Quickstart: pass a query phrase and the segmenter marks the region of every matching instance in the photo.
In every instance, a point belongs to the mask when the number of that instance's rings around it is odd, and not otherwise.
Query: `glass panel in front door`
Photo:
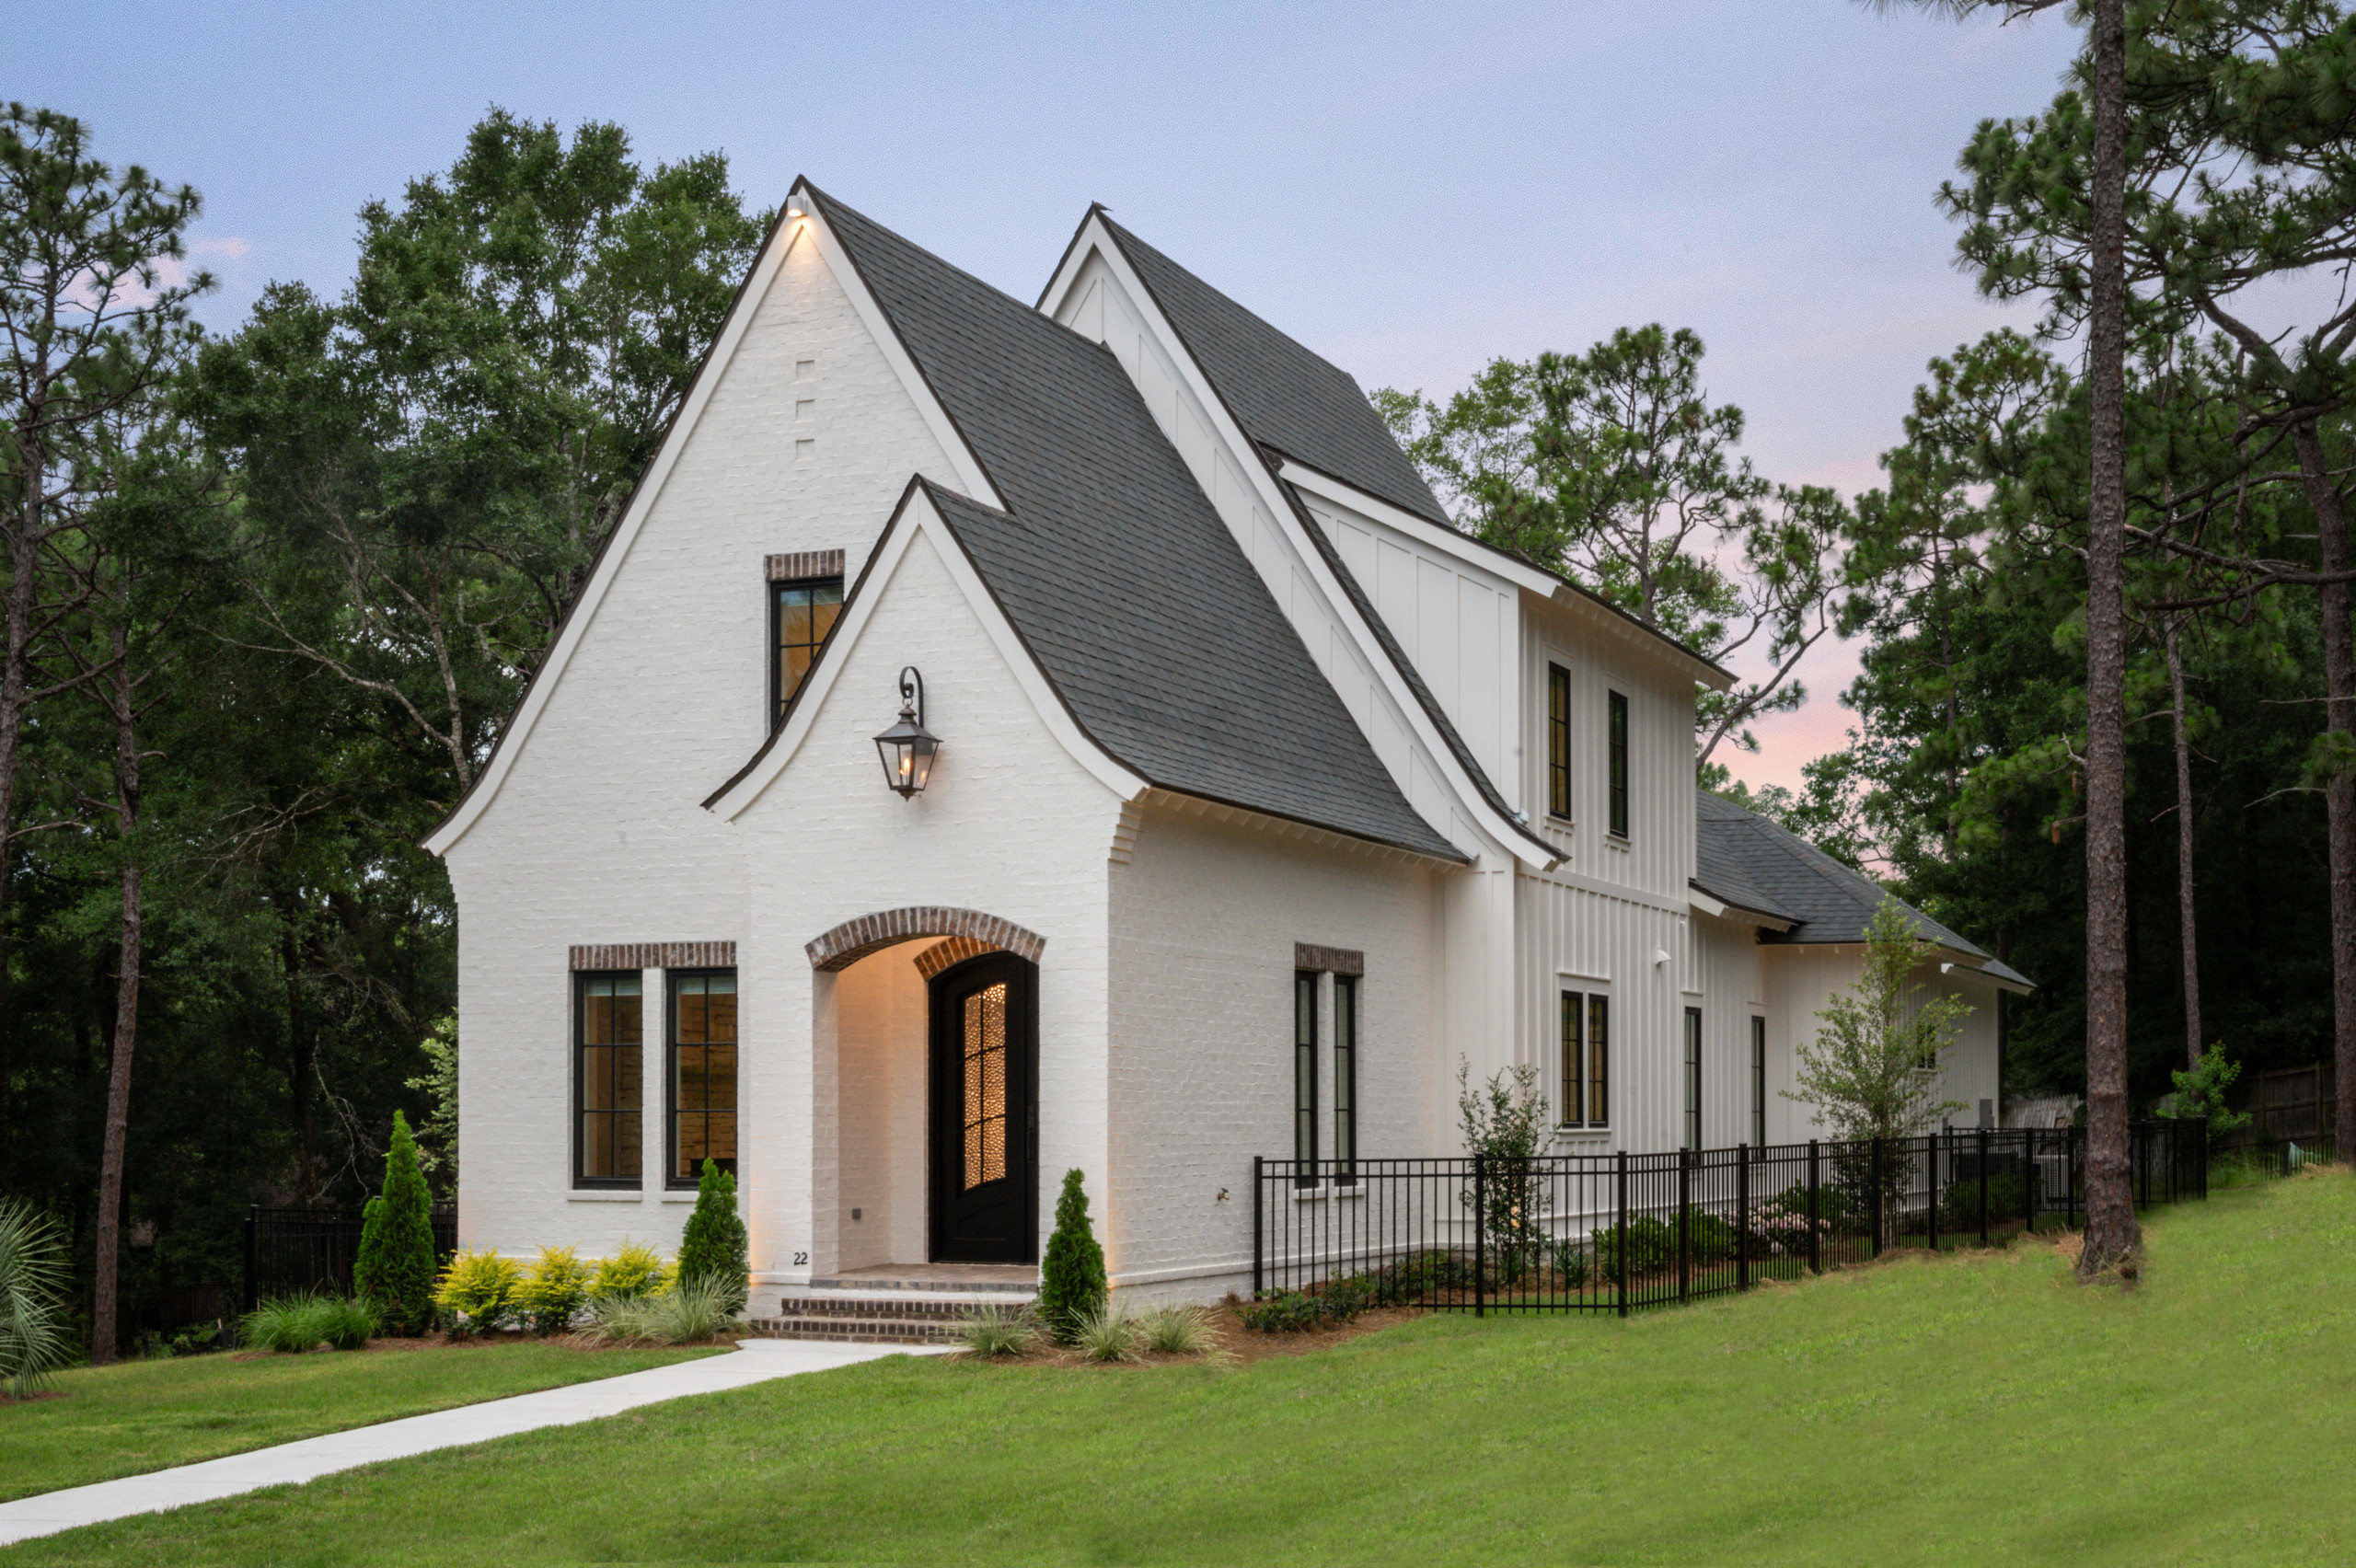
[[[1007,985],[1001,982],[969,994],[963,1001],[964,1119],[963,1190],[968,1190],[1006,1176],[1007,1041],[1006,1036]]]

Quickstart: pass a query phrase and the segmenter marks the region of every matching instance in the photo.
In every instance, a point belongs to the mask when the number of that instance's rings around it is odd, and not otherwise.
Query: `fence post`
[[[1473,1156],[1475,1239],[1475,1318],[1485,1316],[1485,1241],[1486,1221],[1485,1200],[1485,1158],[1477,1153]]]
[[[1980,1244],[1984,1248],[1990,1244],[1989,1222],[1990,1147],[1990,1131],[1982,1126],[1978,1133],[1978,1157],[1980,1170]]]
[[[1869,1142],[1870,1215],[1873,1232],[1871,1256],[1877,1259],[1883,1251],[1884,1215],[1885,1202],[1884,1140],[1877,1135]]]
[[[2041,1164],[2038,1158],[2038,1133],[2036,1129],[2022,1128],[2024,1156],[2025,1233],[2034,1237],[2042,1204],[2041,1181]]]
[[[1928,1193],[1926,1226],[1929,1249],[1935,1253],[1939,1249],[1939,1237],[1937,1209],[1939,1169],[1943,1151],[1939,1135],[1925,1135],[1926,1160],[1926,1183]],[[1951,1152],[1952,1138],[1950,1131],[1946,1140],[1948,1147],[1947,1152]]]
[[[1680,1153],[1678,1193],[1679,1209],[1679,1298],[1681,1304],[1690,1299],[1691,1254],[1691,1175],[1697,1150],[1681,1149]]]
[[[1264,1288],[1264,1157],[1255,1155],[1253,1160],[1253,1299],[1259,1299]]]
[[[1738,1146],[1737,1199],[1738,1218],[1737,1232],[1738,1291],[1749,1289],[1749,1228],[1750,1208],[1749,1183],[1750,1145],[1744,1143]]]
[[[1616,1188],[1617,1227],[1614,1244],[1617,1306],[1619,1315],[1624,1319],[1629,1313],[1628,1291],[1629,1287],[1628,1264],[1629,1247],[1628,1178],[1627,1151],[1623,1147],[1616,1152]]]
[[[1808,1267],[1812,1273],[1821,1274],[1822,1267],[1819,1234],[1820,1188],[1819,1141],[1812,1137],[1808,1142],[1807,1182],[1808,1190]]]
[[[2209,1194],[2209,1173],[2210,1159],[2208,1121],[2204,1117],[2199,1124],[2197,1136],[2200,1162],[2199,1197],[2205,1201]]]
[[[2076,1149],[2079,1129],[2074,1121],[2065,1132],[2064,1150],[2067,1204],[2065,1214],[2065,1230],[2076,1228],[2075,1205],[2077,1192],[2077,1174]]]
[[[258,1309],[258,1229],[260,1205],[250,1205],[243,1225],[243,1264],[241,1285],[241,1312],[250,1312]]]

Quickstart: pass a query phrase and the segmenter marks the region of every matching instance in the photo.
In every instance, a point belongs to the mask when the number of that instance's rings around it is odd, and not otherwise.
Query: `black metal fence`
[[[2084,1129],[1950,1129],[1923,1137],[1633,1154],[1302,1161],[1254,1159],[1254,1293],[1348,1290],[1368,1303],[1461,1310],[1627,1311],[1733,1291],[1870,1259],[1893,1247],[1988,1243],[2052,1219],[2074,1227],[2084,1204]],[[2207,1124],[2202,1120],[2138,1122],[2131,1128],[2131,1176],[2139,1205],[2207,1196]]]
[[[241,1310],[251,1311],[262,1298],[318,1290],[342,1295],[352,1294],[354,1266],[364,1222],[363,1209],[275,1208],[254,1205],[245,1218]],[[437,1267],[456,1251],[456,1213],[454,1205],[430,1208]]]

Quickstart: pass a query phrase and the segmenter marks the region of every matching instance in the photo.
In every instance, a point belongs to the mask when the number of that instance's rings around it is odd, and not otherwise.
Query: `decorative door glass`
[[[1007,1103],[1007,985],[1001,982],[970,993],[963,1001],[964,1113],[963,1189],[968,1190],[1006,1177]]]

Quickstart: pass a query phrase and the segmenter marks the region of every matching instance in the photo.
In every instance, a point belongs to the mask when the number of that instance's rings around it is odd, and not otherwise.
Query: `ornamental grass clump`
[[[1055,1228],[1041,1263],[1037,1313],[1048,1332],[1059,1343],[1077,1343],[1078,1323],[1089,1314],[1101,1311],[1107,1298],[1107,1280],[1102,1250],[1093,1235],[1081,1170],[1068,1170],[1057,1205]]]
[[[416,1148],[403,1113],[395,1112],[383,1192],[367,1203],[354,1271],[354,1290],[373,1303],[385,1330],[398,1334],[422,1333],[433,1325],[435,1299],[435,1247],[430,1215],[430,1195],[420,1170]]]
[[[590,1320],[581,1334],[588,1343],[602,1344],[652,1343],[677,1344],[699,1342],[725,1333],[735,1325],[738,1306],[725,1280],[708,1277],[682,1281],[659,1295],[631,1297],[601,1296],[588,1302]]]
[[[589,1297],[636,1299],[661,1294],[671,1283],[671,1269],[655,1248],[626,1239],[615,1252],[598,1262],[588,1288]]]
[[[304,1294],[265,1300],[240,1320],[240,1339],[249,1348],[284,1354],[307,1354],[324,1344],[335,1350],[362,1349],[377,1330],[378,1320],[371,1303],[362,1298],[343,1298],[317,1294]]]
[[[1156,1309],[1144,1314],[1138,1322],[1138,1342],[1143,1350],[1151,1354],[1176,1355],[1205,1355],[1216,1349],[1216,1335],[1208,1314],[1202,1308],[1192,1305],[1174,1305]]]
[[[573,1247],[544,1247],[515,1286],[512,1297],[513,1309],[534,1333],[551,1334],[566,1331],[589,1298],[592,1272],[579,1259]]]
[[[68,1274],[63,1237],[53,1221],[24,1200],[0,1200],[0,1378],[6,1378],[11,1397],[22,1399],[42,1388],[52,1373],[67,1365],[74,1355],[63,1326]]]
[[[522,1275],[517,1264],[496,1251],[465,1251],[455,1256],[442,1276],[433,1301],[447,1317],[453,1335],[462,1337],[489,1332],[503,1326],[514,1313],[514,1298]]]
[[[1018,1356],[1025,1354],[1040,1332],[1039,1322],[1030,1306],[986,1305],[969,1309],[956,1326],[956,1338],[968,1355],[987,1358]]]
[[[1072,1341],[1087,1360],[1102,1363],[1114,1363],[1138,1359],[1138,1322],[1126,1309],[1115,1308],[1108,1302],[1103,1302],[1079,1315],[1071,1321]]]

